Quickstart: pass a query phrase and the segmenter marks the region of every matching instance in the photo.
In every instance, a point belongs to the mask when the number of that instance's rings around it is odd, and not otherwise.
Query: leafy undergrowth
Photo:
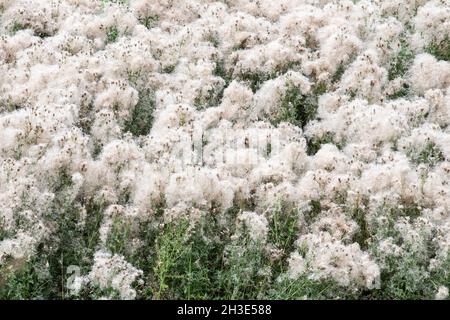
[[[446,36],[443,40],[439,41],[440,42],[435,41],[429,44],[425,49],[425,51],[431,54],[437,58],[439,60],[441,60],[450,61],[450,37]]]
[[[321,211],[320,205],[316,204],[305,215],[281,205],[274,208],[269,212],[269,231],[266,242],[253,239],[249,230],[238,224],[232,229],[224,231],[220,225],[226,220],[233,221],[239,212],[236,207],[217,217],[213,215],[204,216],[194,224],[185,218],[160,225],[141,224],[137,230],[132,231],[123,221],[115,220],[106,244],[111,253],[124,255],[129,262],[143,270],[142,279],[133,283],[138,299],[410,299],[433,298],[437,284],[450,282],[449,259],[433,270],[426,271],[428,258],[436,253],[436,248],[429,246],[425,252],[417,251],[414,245],[408,246],[400,259],[380,251],[375,241],[390,237],[399,243],[403,241],[400,233],[393,228],[393,220],[373,229],[367,228],[367,222],[363,212],[358,209],[357,218],[360,227],[365,226],[358,241],[384,263],[381,275],[381,286],[372,290],[350,290],[331,279],[314,279],[306,274],[295,277],[289,275],[289,256],[292,251],[304,252],[302,248],[295,249],[296,234],[300,231],[299,217],[316,220]],[[103,288],[93,285],[85,287],[75,295],[66,289],[66,282],[70,276],[68,266],[85,260],[87,269],[93,258],[92,238],[98,236],[87,228],[74,233],[75,228],[71,224],[71,217],[75,212],[68,210],[64,219],[57,222],[60,237],[52,254],[48,255],[42,250],[32,258],[8,263],[2,266],[0,297],[4,299],[77,299],[120,298],[120,293],[112,288]],[[144,241],[137,251],[129,247],[134,231]],[[88,214],[95,217],[99,209],[92,206]],[[403,215],[409,211],[395,213]]]

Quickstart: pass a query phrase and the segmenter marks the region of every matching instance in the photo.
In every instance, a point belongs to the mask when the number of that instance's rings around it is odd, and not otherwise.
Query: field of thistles
[[[0,299],[449,299],[450,281],[450,0],[437,0],[0,0]]]

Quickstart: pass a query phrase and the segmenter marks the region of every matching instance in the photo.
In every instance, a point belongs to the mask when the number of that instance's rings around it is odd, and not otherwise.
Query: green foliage
[[[340,286],[333,281],[329,280],[318,281],[310,279],[306,276],[301,276],[296,279],[292,279],[286,276],[282,276],[277,280],[269,291],[266,297],[267,299],[282,300],[301,300],[306,299],[311,300],[334,299],[357,299],[358,297],[357,293],[353,293]]]
[[[437,147],[435,143],[429,142],[418,152],[411,150],[408,155],[413,163],[420,164],[426,164],[433,167],[438,163],[445,160],[445,158],[441,150]]]
[[[10,268],[0,266],[0,298],[3,299],[17,300],[30,299],[43,299],[52,295],[52,284],[46,269],[43,259],[39,259],[39,256],[31,259],[14,261],[9,265]]]
[[[312,93],[308,94],[303,94],[299,88],[294,86],[289,86],[284,96],[281,101],[278,115],[273,119],[272,123],[276,125],[282,122],[289,122],[299,127],[304,128],[309,121],[313,120],[316,115],[318,104],[318,97],[326,91],[326,86],[322,83],[317,83],[313,88]]]
[[[398,53],[390,62],[388,73],[388,79],[393,80],[399,77],[403,77],[406,73],[410,66],[414,57],[414,53],[412,51],[406,38],[404,36],[400,38],[400,49]]]
[[[114,217],[110,232],[109,232],[106,245],[109,251],[114,254],[118,254],[126,256],[127,254],[127,244],[129,244],[131,240],[130,238],[131,228],[130,224],[124,219],[119,219],[118,217]]]
[[[169,65],[163,68],[162,71],[164,73],[169,74],[173,73],[176,67],[176,65],[172,65],[174,64],[170,65]]]
[[[434,244],[431,237],[421,234],[421,238],[414,241],[406,242],[401,233],[395,229],[395,218],[393,217],[382,224],[377,224],[373,226],[372,242],[368,249],[372,256],[384,262],[380,264],[384,266],[381,271],[381,287],[368,293],[368,298],[375,299],[399,299],[403,300],[420,299],[433,299],[438,287],[441,285],[450,286],[450,251],[447,255],[447,258],[440,263],[436,268],[429,270],[429,262],[439,254],[444,254]],[[388,238],[392,239],[393,243],[402,246],[402,253],[400,256],[390,253],[383,252],[378,245],[378,241]]]
[[[274,245],[276,248],[281,250],[282,256],[275,264],[274,272],[280,273],[286,270],[287,265],[286,260],[288,256],[294,249],[294,244],[297,239],[299,231],[299,213],[296,209],[284,208],[281,203],[274,208],[269,217],[269,225],[268,242]]]
[[[107,241],[107,247],[110,252],[124,255],[125,259],[144,272],[145,284],[137,286],[139,299],[336,299],[409,299],[432,298],[439,285],[450,285],[450,259],[431,271],[427,269],[429,260],[439,251],[431,242],[426,246],[419,245],[421,252],[412,246],[406,246],[406,253],[400,258],[381,253],[377,241],[391,236],[399,246],[403,243],[401,235],[393,226],[398,217],[411,217],[412,208],[391,209],[390,220],[381,225],[375,225],[367,219],[362,206],[352,211],[352,217],[358,224],[360,228],[354,239],[376,259],[387,259],[382,270],[381,289],[356,291],[352,292],[331,280],[312,280],[306,275],[291,280],[286,273],[288,269],[287,259],[294,250],[299,230],[299,212],[281,203],[268,213],[269,230],[267,241],[271,247],[281,250],[281,256],[275,259],[269,256],[263,244],[252,239],[245,226],[234,224],[239,208],[216,214],[207,213],[195,223],[182,218],[166,223],[160,228],[158,223],[142,222],[132,235],[142,240],[142,245],[133,251],[128,247],[132,234],[129,222],[118,218],[114,219]],[[88,219],[84,228],[72,225],[76,220],[77,210],[65,208],[58,224],[57,238],[53,239],[56,248],[50,255],[37,253],[33,259],[15,262],[14,271],[7,272],[4,266],[0,268],[0,297],[6,299],[65,299],[70,297],[65,291],[66,267],[73,264],[81,267],[83,275],[89,272],[98,237],[102,208],[86,204]],[[118,292],[110,288],[103,289],[90,285],[83,289],[77,297],[81,299],[97,299],[106,296],[119,299]],[[320,201],[311,201],[310,210],[303,215],[307,224],[312,223],[322,210]],[[63,178],[62,192],[71,186]],[[229,230],[222,229],[223,225],[233,226]],[[157,220],[161,214],[155,209]],[[82,247],[92,249],[84,252]]]
[[[209,90],[206,94],[202,94],[198,96],[194,99],[194,105],[198,110],[210,107],[217,106],[222,101],[224,91],[228,87],[232,80],[232,72],[226,69],[225,62],[225,58],[215,60],[215,67],[213,71],[214,76],[222,78],[224,81],[223,85],[219,85]],[[214,45],[218,45],[218,38],[212,32],[206,36],[206,41],[212,42]]]
[[[119,31],[117,27],[117,26],[112,25],[114,26],[111,26],[107,27],[106,32],[106,44],[113,43],[118,39],[119,35]]]
[[[18,278],[26,277],[18,282],[26,281],[32,288],[27,289],[29,292],[40,291],[35,288],[42,285],[39,281],[29,282],[25,279],[36,279],[36,274],[35,265],[48,265],[48,272],[49,276],[45,293],[45,298],[58,299],[62,299],[66,298],[65,290],[66,272],[67,267],[71,265],[79,266],[83,272],[87,272],[91,267],[93,260],[93,255],[96,249],[99,237],[99,229],[102,219],[103,206],[96,203],[89,199],[80,199],[86,210],[85,224],[80,224],[82,211],[80,207],[74,206],[74,200],[71,195],[72,182],[70,177],[64,170],[56,180],[57,184],[55,188],[57,196],[50,211],[47,215],[46,219],[53,224],[54,231],[51,239],[47,239],[41,246],[50,248],[46,254],[41,254],[39,247],[36,256],[36,261],[31,262],[31,266],[27,270],[26,274],[18,274]]]
[[[425,48],[425,52],[426,52],[434,56],[439,60],[441,60],[450,61],[450,37],[446,36],[442,41],[438,42],[435,42],[437,41],[431,43]]]
[[[31,29],[33,26],[27,23],[24,24],[24,23],[17,21],[15,21],[11,27],[11,29],[10,30],[13,35],[20,30]],[[41,38],[45,38],[50,36],[52,35],[48,33],[48,31],[37,28],[38,29],[33,29],[35,35]]]
[[[106,296],[108,299],[115,300],[120,300],[120,293],[115,289],[111,287],[103,288],[103,289],[96,285],[94,285],[90,284],[80,292],[80,296],[83,297],[88,297],[88,299],[95,300],[104,299]]]
[[[401,88],[392,94],[387,97],[392,100],[393,100],[406,97],[410,94],[410,88],[409,84],[405,83],[404,83]]]
[[[387,267],[381,273],[382,287],[377,293],[382,297],[388,299],[418,299],[425,296],[431,298],[432,292],[423,292],[428,290],[426,283],[428,279],[427,274],[426,265],[417,260],[418,257],[412,252],[399,258],[398,257],[390,256],[387,261]]]
[[[69,265],[77,265],[83,273],[87,273],[93,262],[93,257],[99,238],[99,229],[102,218],[103,207],[89,200],[84,200],[87,215],[84,226],[79,224],[81,212],[79,208],[73,206],[72,202],[67,197],[67,192],[72,185],[63,173],[60,180],[62,183],[58,187],[60,196],[56,197],[53,208],[46,218],[54,222],[54,235],[38,247],[32,259],[25,261],[13,261],[2,268],[9,267],[10,271],[1,270],[0,285],[0,298],[7,299],[68,299],[66,291],[66,272]],[[86,295],[79,298],[91,298],[90,292],[86,292]]]
[[[338,141],[340,142],[335,141],[334,136],[332,132],[326,132],[322,137],[318,138],[317,137],[307,138],[307,154],[311,156],[315,155],[320,149],[322,145],[327,144],[334,144],[340,150],[342,150],[345,146],[345,141]]]
[[[212,33],[208,33],[205,39],[206,41],[211,43],[215,48],[218,48],[220,44],[220,40],[218,34],[211,32]]]
[[[415,204],[414,203],[410,204],[403,204],[397,207],[389,208],[390,214],[393,217],[408,217],[412,219],[414,219],[420,216],[421,215],[421,211],[419,207]]]
[[[225,60],[223,59],[218,59],[215,64],[215,68],[213,72],[213,75],[219,77],[220,77],[225,80],[226,86],[231,82],[232,78],[232,74],[226,70],[225,64]]]
[[[63,196],[56,200],[50,217],[54,220],[56,229],[52,238],[47,241],[51,241],[55,249],[51,251],[47,258],[49,263],[49,268],[52,279],[51,283],[55,286],[52,291],[53,296],[65,298],[65,291],[66,271],[68,266],[73,265],[80,267],[82,273],[87,273],[93,262],[93,256],[96,250],[99,239],[99,230],[103,216],[103,205],[94,202],[90,199],[82,199],[86,212],[85,224],[80,224],[82,212],[80,208],[74,206],[72,201]],[[65,194],[63,189],[59,194]],[[70,189],[70,186],[65,187]]]
[[[127,0],[101,0],[102,4],[102,6],[104,6],[108,4],[108,3],[124,5],[127,5],[129,1]]]
[[[359,244],[359,245],[362,250],[366,250],[369,244],[369,240],[371,236],[371,235],[368,229],[368,224],[365,216],[365,212],[359,205],[352,210],[352,217],[354,220],[358,225],[358,229],[353,238],[353,241]]]
[[[0,241],[1,241],[8,237],[9,233],[1,226],[0,227]]]
[[[134,136],[148,135],[153,123],[153,113],[156,106],[156,102],[153,90],[149,88],[144,88],[139,91],[139,99],[137,104],[134,108],[132,112],[130,117],[125,121],[124,126],[124,132],[130,132]]]
[[[305,219],[308,224],[312,223],[315,219],[322,211],[322,207],[320,201],[321,200],[311,200],[309,206],[310,207],[308,211],[304,214]]]
[[[139,22],[144,25],[147,29],[151,29],[152,28],[156,25],[160,18],[158,15],[154,14],[150,14],[139,18]]]
[[[218,59],[215,63],[215,68],[213,71],[213,75],[217,77],[221,77],[224,81],[224,85],[213,89],[209,91],[207,97],[202,97],[200,96],[195,98],[194,104],[197,109],[202,109],[218,105],[221,101],[223,97],[224,90],[228,87],[232,80],[232,74],[226,70],[225,63],[225,59]],[[209,40],[210,41],[214,41],[214,38]]]
[[[341,62],[333,75],[332,74],[331,81],[332,83],[336,83],[340,81],[346,69],[346,64],[342,63]]]
[[[267,259],[263,254],[261,245],[244,236],[237,241],[234,241],[226,247],[224,252],[225,258],[223,268],[218,270],[218,285],[222,290],[221,298],[226,299],[252,299],[263,298],[270,285],[272,275],[270,266]]]
[[[239,80],[248,82],[251,89],[254,93],[259,90],[261,86],[265,81],[273,79],[279,76],[284,74],[290,70],[294,69],[295,67],[299,65],[299,62],[292,61],[277,67],[274,71],[270,73],[250,72],[242,72],[236,75]]]
[[[11,32],[14,34],[18,31],[25,29],[25,26],[21,23],[17,21],[16,20],[11,28]]]
[[[205,93],[203,93],[197,96],[194,101],[194,105],[198,110],[202,109],[219,105],[223,97],[223,93],[225,89],[225,86],[218,85],[208,90],[205,95]],[[228,84],[225,85],[228,86]]]
[[[211,299],[220,296],[220,288],[217,283],[218,273],[223,267],[223,252],[229,235],[217,233],[219,221],[217,216],[209,215],[204,217],[198,222],[193,230],[187,235],[188,225],[187,221],[183,220],[165,225],[164,230],[157,235],[155,242],[155,258],[152,262],[153,268],[149,274],[152,283],[149,292],[154,292],[152,297],[159,298]],[[229,212],[221,214],[223,219],[230,219],[234,214]]]
[[[188,221],[182,220],[166,224],[157,236],[155,242],[155,259],[151,261],[153,267],[148,276],[152,285],[147,290],[143,289],[141,298],[152,297],[158,299],[168,298],[179,299],[256,299],[277,298],[297,299],[302,297],[294,291],[286,292],[286,285],[279,285],[278,279],[287,269],[287,259],[294,245],[297,235],[297,227],[298,215],[296,211],[289,211],[281,205],[275,209],[269,218],[271,229],[268,236],[268,241],[285,252],[279,260],[273,261],[266,255],[263,244],[251,239],[245,228],[239,231],[235,229],[229,230],[225,233],[216,231],[225,220],[234,220],[237,212],[233,209],[219,217],[209,214],[200,219],[195,228],[189,229]],[[324,290],[324,283],[317,281],[308,281],[316,286],[307,288],[305,292],[321,298],[326,297],[315,290]],[[238,235],[232,238],[232,234]]]
[[[254,93],[259,90],[262,84],[266,81],[272,78],[270,77],[272,76],[261,73],[243,73],[239,76],[240,80],[248,82],[251,89],[253,93]]]
[[[166,293],[169,287],[168,283],[171,279],[176,278],[175,269],[179,263],[179,260],[183,259],[185,255],[189,254],[192,250],[191,246],[186,243],[188,239],[186,238],[189,225],[187,221],[183,220],[177,223],[165,225],[164,229],[156,239],[155,246],[156,244],[156,263],[153,270],[157,281],[157,286],[154,292],[154,299],[160,299],[166,296]]]

